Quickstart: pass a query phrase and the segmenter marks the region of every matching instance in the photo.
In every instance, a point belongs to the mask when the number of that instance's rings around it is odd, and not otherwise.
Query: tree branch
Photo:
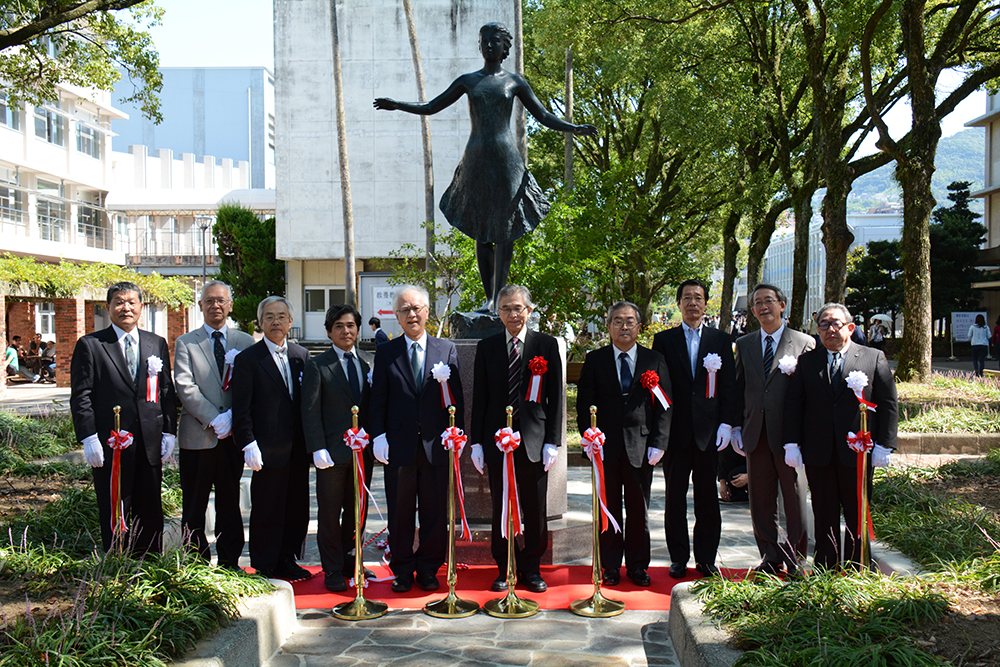
[[[42,35],[47,31],[60,25],[74,21],[92,13],[104,11],[118,11],[138,4],[144,0],[89,0],[62,7],[54,3],[47,3],[42,9],[35,20],[21,27],[0,30],[0,51],[10,47],[25,44]]]

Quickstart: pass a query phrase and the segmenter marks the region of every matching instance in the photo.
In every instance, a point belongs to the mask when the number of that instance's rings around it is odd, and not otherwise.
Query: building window
[[[66,207],[64,203],[44,199],[39,196],[37,204],[38,221],[40,237],[44,240],[59,242],[68,241],[67,232]]]
[[[0,220],[7,222],[11,222],[17,225],[23,225],[24,221],[23,217],[24,213],[22,197],[22,191],[9,187],[0,185]]]
[[[61,146],[65,146],[65,126],[66,122],[65,118],[53,111],[42,107],[36,107],[34,112],[35,122],[35,133],[37,137],[55,145]]]
[[[103,140],[103,133],[93,128],[85,126],[81,124],[77,124],[77,150],[96,159],[100,159]]]
[[[36,318],[36,331],[42,334],[44,340],[54,340],[54,318],[55,312],[53,303],[49,302],[37,303],[35,308]]]
[[[6,93],[0,92],[0,124],[15,130],[20,130],[20,115],[18,107],[9,105]]]

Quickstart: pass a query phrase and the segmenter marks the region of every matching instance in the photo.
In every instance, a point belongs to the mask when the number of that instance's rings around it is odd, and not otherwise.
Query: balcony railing
[[[5,235],[11,234],[12,235],[23,236],[26,231],[26,223],[27,217],[25,213],[19,209],[4,206],[0,206],[0,234]]]
[[[69,242],[68,233],[68,221],[64,219],[51,216],[38,215],[38,219],[39,235],[42,240],[57,242]]]
[[[210,230],[204,233],[205,246],[202,242],[202,233],[200,229],[178,232],[163,230],[139,230],[129,254],[141,256],[201,256],[205,248],[209,257],[215,256],[217,250]]]
[[[109,250],[114,250],[113,236],[110,230],[104,227],[82,223],[77,223],[77,242],[84,241],[88,247]]]

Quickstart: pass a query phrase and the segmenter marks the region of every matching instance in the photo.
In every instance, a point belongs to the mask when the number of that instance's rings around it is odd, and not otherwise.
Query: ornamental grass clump
[[[71,419],[68,415],[58,414],[43,416],[27,417],[0,410],[0,441],[2,450],[7,460],[11,458],[24,462],[29,462],[36,459],[60,455],[78,448]]]

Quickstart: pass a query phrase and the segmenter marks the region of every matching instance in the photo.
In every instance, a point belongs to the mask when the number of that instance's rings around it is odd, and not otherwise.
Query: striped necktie
[[[518,412],[518,397],[521,381],[521,355],[518,345],[519,341],[517,337],[511,338],[511,345],[508,368],[509,372],[508,405],[513,407],[512,417],[517,418]]]
[[[767,335],[765,339],[766,346],[765,347],[763,361],[765,379],[768,379],[773,362],[774,356],[773,339],[771,335]]]

